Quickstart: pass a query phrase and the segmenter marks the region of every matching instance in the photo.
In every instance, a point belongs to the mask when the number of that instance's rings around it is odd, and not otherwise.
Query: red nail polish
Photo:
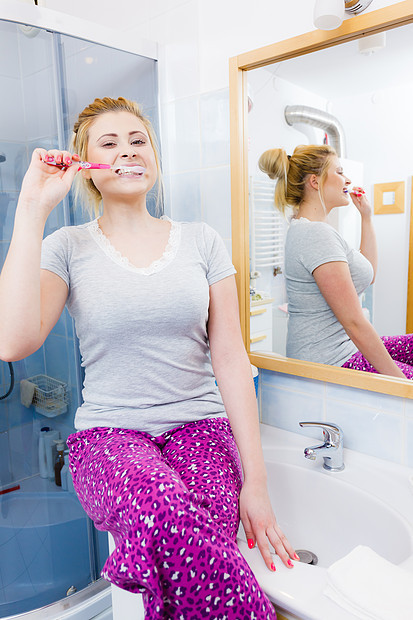
[[[288,560],[287,563],[289,567],[294,567],[294,566],[291,560]]]
[[[255,545],[254,540],[252,539],[248,539],[248,546],[251,550]]]
[[[272,571],[276,571],[276,568],[273,562],[271,565],[271,569]]]
[[[300,561],[300,558],[296,552],[294,555],[296,560],[299,561]]]
[[[67,165],[71,165],[71,163],[72,163],[70,158],[68,157],[65,158],[65,162]]]

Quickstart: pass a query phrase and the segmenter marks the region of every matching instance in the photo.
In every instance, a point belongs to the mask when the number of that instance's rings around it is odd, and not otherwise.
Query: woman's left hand
[[[256,543],[267,566],[270,570],[275,571],[275,566],[270,551],[268,543],[272,545],[275,551],[287,568],[294,568],[291,559],[299,560],[299,558],[277,523],[269,498],[266,484],[249,484],[245,482],[242,488],[239,501],[240,507],[240,515],[247,539],[249,548],[252,548]]]
[[[350,191],[350,196],[353,203],[356,207],[360,213],[362,217],[371,217],[372,213],[372,209],[370,204],[362,187],[355,187]]]

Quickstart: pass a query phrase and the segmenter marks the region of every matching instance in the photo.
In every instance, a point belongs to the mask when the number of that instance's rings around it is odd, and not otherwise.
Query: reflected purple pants
[[[152,620],[267,620],[277,618],[273,606],[262,591],[247,563],[239,551],[235,540],[239,522],[238,499],[242,481],[241,467],[238,453],[228,420],[221,417],[190,423],[156,437],[143,432],[114,428],[94,428],[72,434],[67,441],[70,451],[70,466],[76,491],[82,505],[99,530],[110,531],[117,547],[105,563],[102,574],[105,579],[128,591],[142,593],[145,607],[145,618]]]
[[[413,379],[413,334],[407,334],[407,335],[384,337],[381,338],[389,354],[408,379]],[[343,364],[342,368],[350,368],[373,373],[377,373],[376,369],[366,360],[360,352],[356,352],[349,360]]]

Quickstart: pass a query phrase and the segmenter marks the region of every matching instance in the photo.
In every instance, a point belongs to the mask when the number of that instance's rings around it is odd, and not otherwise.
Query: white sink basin
[[[248,550],[242,527],[239,536],[239,547],[266,593],[281,609],[307,620],[347,620],[354,617],[323,595],[328,567],[360,544],[370,547],[378,554],[395,564],[413,569],[413,470],[352,451],[344,449],[345,470],[335,473],[322,469],[323,459],[319,457],[316,462],[304,459],[303,451],[306,446],[317,444],[317,440],[262,424],[262,440],[267,469],[271,501],[279,524],[295,548],[311,551],[318,557],[317,567],[295,562],[294,570],[285,568],[277,556],[273,559],[277,569],[275,574],[268,571],[257,549]]]

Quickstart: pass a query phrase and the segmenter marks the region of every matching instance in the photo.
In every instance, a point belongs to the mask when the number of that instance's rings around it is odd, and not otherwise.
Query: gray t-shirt
[[[341,366],[358,350],[351,340],[327,303],[320,291],[312,274],[315,269],[325,263],[336,261],[347,262],[354,285],[359,296],[372,281],[374,273],[371,263],[358,251],[352,249],[337,231],[327,223],[310,221],[306,218],[292,219],[286,236],[285,251],[285,274],[289,317],[287,339],[287,356],[292,358],[331,365]]]
[[[209,286],[235,272],[223,241],[213,229],[204,223],[172,223],[168,244],[162,257],[148,268],[136,268],[116,251],[94,221],[87,224],[59,229],[43,241],[41,267],[59,275],[69,287],[67,307],[75,323],[85,375],[82,406],[76,411],[75,426],[79,430],[99,426],[135,429],[158,435],[184,423],[215,416],[227,417],[210,362],[207,328],[209,301]]]

